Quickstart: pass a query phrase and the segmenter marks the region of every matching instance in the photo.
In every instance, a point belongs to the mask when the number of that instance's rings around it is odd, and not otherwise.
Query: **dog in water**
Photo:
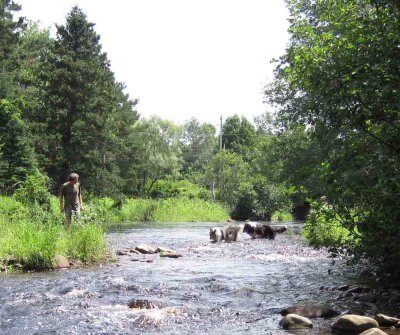
[[[224,240],[229,243],[231,242],[235,242],[239,240],[243,228],[242,226],[234,225],[227,225],[229,226],[211,228],[209,234],[211,241],[215,243],[224,241]]]
[[[246,222],[243,229],[243,233],[246,233],[250,235],[253,239],[259,236],[263,238],[274,239],[277,233],[282,233],[287,230],[287,226],[277,227],[273,227],[269,225],[252,222]]]

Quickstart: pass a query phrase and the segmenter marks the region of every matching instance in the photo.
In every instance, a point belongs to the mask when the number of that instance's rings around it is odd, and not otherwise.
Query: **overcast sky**
[[[265,112],[269,107],[263,103],[262,89],[271,80],[273,66],[270,62],[272,58],[276,58],[283,54],[288,41],[288,13],[283,0],[65,0],[14,0],[23,6],[20,14],[34,21],[39,20],[43,27],[65,24],[65,17],[76,3],[87,15],[89,21],[95,23],[95,30],[102,37],[100,41],[111,62],[111,67],[118,81],[125,82],[130,97],[139,99],[138,111],[144,118],[154,114],[180,124],[193,117],[217,126],[221,115],[223,119],[234,114],[243,115],[252,121],[254,116]]]

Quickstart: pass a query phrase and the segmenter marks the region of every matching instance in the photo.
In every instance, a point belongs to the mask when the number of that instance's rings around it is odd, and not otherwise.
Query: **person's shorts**
[[[65,212],[66,218],[68,223],[70,223],[73,216],[75,218],[80,216],[80,210],[79,206],[74,208],[75,207],[69,206],[65,208]]]

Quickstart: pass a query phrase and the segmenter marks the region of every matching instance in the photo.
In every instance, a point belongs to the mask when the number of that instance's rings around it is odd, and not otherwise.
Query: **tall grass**
[[[58,212],[44,211],[36,206],[27,207],[11,197],[4,197],[0,196],[0,264],[4,268],[21,268],[27,270],[45,270],[53,267],[54,257],[57,255],[62,255],[68,258],[81,261],[86,263],[102,260],[106,255],[106,248],[104,231],[102,227],[93,223],[73,226],[72,230],[66,230],[63,224],[59,224],[62,217]]]
[[[48,208],[44,210],[40,205],[18,200],[13,197],[0,196],[0,267],[7,268],[21,268],[27,270],[43,270],[52,268],[55,255],[59,255],[86,263],[99,261],[107,257],[107,248],[105,238],[105,229],[108,223],[131,222],[177,222],[210,221],[219,222],[227,220],[229,216],[228,210],[218,203],[195,198],[190,199],[185,197],[156,200],[150,199],[127,199],[123,202],[117,202],[109,198],[91,199],[86,204],[79,221],[74,223],[70,230],[66,230],[64,224],[65,219],[59,208],[59,200],[55,197],[50,198]]]
[[[201,199],[175,198],[170,198],[166,199],[157,200],[149,199],[129,199],[124,202],[119,212],[115,217],[118,221],[123,222],[180,222],[203,221],[211,221],[218,222],[227,220],[229,216],[228,210],[219,203],[206,201]]]
[[[292,221],[293,219],[293,218],[292,214],[286,211],[274,211],[271,217],[272,222],[273,221]]]

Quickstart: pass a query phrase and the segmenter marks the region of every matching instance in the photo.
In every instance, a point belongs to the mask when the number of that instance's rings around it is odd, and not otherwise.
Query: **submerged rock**
[[[167,306],[164,302],[158,301],[152,301],[144,299],[135,299],[128,303],[128,307],[132,309],[159,309],[167,307]]]
[[[313,304],[311,305],[299,305],[286,308],[280,311],[280,314],[284,316],[284,315],[291,314],[296,314],[305,317],[316,318],[320,317],[327,318],[333,317],[339,315],[340,313],[336,311],[325,305],[321,305]]]
[[[348,332],[357,334],[371,328],[378,328],[379,326],[377,321],[369,317],[349,314],[350,315],[343,315],[336,321],[332,325],[332,330],[340,332]]]
[[[279,324],[284,329],[297,329],[312,328],[313,324],[311,320],[310,320],[305,317],[295,314],[286,314],[281,320]]]
[[[182,255],[177,253],[178,252],[172,251],[160,251],[160,257],[174,258],[178,258],[183,256]]]

